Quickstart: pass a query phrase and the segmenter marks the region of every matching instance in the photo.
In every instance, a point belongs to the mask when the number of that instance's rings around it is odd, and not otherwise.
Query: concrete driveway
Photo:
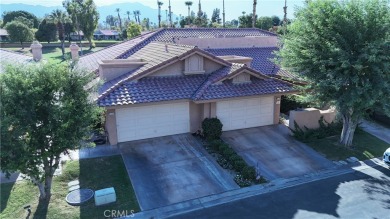
[[[272,180],[278,178],[289,178],[303,175],[320,170],[328,169],[336,166],[333,163],[322,156],[306,145],[297,141],[287,133],[290,131],[283,125],[274,125],[268,126],[223,132],[222,139],[226,142],[239,154],[243,157],[247,163],[258,168],[261,174],[269,180]]]
[[[143,140],[121,143],[119,145],[126,168],[133,185],[141,210],[148,210],[164,206],[213,194],[221,193],[233,189],[239,188],[232,179],[213,159],[203,148],[196,138],[189,134],[182,134]]]

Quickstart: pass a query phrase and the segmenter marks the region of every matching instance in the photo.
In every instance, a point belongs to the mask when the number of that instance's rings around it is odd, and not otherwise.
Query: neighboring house
[[[95,40],[119,40],[119,33],[115,30],[96,30],[93,35]]]
[[[8,41],[9,39],[9,35],[6,29],[0,29],[0,41]]]
[[[77,41],[81,40],[78,38],[80,37],[82,41],[83,39],[84,41],[84,35],[82,31],[80,29],[79,33],[80,31],[80,36],[79,36],[78,32],[74,32],[70,33],[70,40],[73,41]],[[68,40],[68,38],[69,37],[65,36],[66,40]]]
[[[4,70],[4,65],[9,64],[20,63],[27,62],[31,62],[33,59],[33,57],[21,54],[16,52],[8,51],[9,50],[0,49],[0,62],[1,60],[0,67],[0,72],[1,74]]]
[[[146,34],[112,46],[80,58],[79,65],[97,73],[104,82],[100,88],[97,99],[98,105],[107,109],[106,118],[106,129],[109,135],[109,140],[112,145],[122,142],[176,134],[194,132],[201,129],[201,123],[204,118],[217,117],[222,121],[224,131],[275,124],[279,123],[280,95],[294,92],[293,85],[279,78],[288,78],[291,74],[282,70],[268,59],[273,58],[272,52],[276,50],[277,36],[269,32],[256,29],[225,29],[197,28],[195,29],[164,29]]]

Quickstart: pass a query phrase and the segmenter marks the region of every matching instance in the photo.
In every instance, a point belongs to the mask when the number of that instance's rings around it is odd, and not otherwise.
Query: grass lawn
[[[381,157],[386,149],[390,147],[390,145],[385,142],[366,132],[360,129],[357,129],[354,136],[352,149],[347,148],[339,144],[339,136],[334,136],[322,139],[312,140],[305,143],[320,153],[324,154],[328,159],[333,160],[344,160],[349,157],[353,156],[361,160],[365,160],[370,159],[376,157]]]
[[[52,190],[52,194],[49,205],[39,205],[38,199],[39,193],[37,187],[27,181],[23,181],[12,183],[1,184],[1,203],[0,218],[26,218],[27,214],[23,207],[28,204],[32,206],[32,212],[30,218],[64,218],[68,219],[83,218],[104,218],[104,210],[126,210],[130,215],[132,210],[137,213],[140,209],[123,162],[121,156],[113,156],[103,158],[84,159],[79,161],[70,161],[65,164],[62,175],[54,178]],[[68,193],[67,183],[75,179],[79,180],[81,188],[89,188],[93,190],[102,189],[108,187],[114,187],[117,195],[117,202],[112,204],[96,207],[93,199],[84,205],[79,207],[71,206],[66,203],[65,198]]]
[[[43,58],[55,62],[62,62],[62,55],[61,48],[57,47],[43,47],[42,50]],[[28,46],[23,49],[19,47],[9,48],[4,48],[2,49],[9,50],[27,55],[32,56],[32,54],[29,47]],[[102,49],[106,47],[96,47],[90,50],[89,48],[83,47],[83,55],[93,52],[94,52]],[[70,59],[71,58],[70,49],[65,47],[66,57]]]

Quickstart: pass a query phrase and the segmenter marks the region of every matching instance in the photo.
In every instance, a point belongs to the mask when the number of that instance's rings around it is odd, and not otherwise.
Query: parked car
[[[374,111],[373,111],[371,115],[371,118],[385,125],[386,125],[390,126],[390,117],[385,115],[384,113],[378,110]]]
[[[390,148],[388,148],[384,153],[383,157],[383,161],[390,167]]]

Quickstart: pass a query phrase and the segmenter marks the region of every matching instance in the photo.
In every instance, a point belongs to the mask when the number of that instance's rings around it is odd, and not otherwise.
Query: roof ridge
[[[149,43],[150,44],[160,44],[165,45],[163,44],[167,45],[171,45],[181,47],[191,48],[195,48],[196,46],[184,44],[180,44],[168,42],[154,41]]]
[[[137,79],[137,75],[139,77],[157,68],[159,68],[187,56],[188,55],[194,52],[197,52],[202,53],[206,56],[209,56],[213,58],[213,59],[223,63],[229,66],[225,66],[228,67],[232,66],[232,64],[212,54],[200,49],[196,47],[193,48],[184,52],[180,55],[179,56],[175,56],[156,65],[144,70],[132,78],[131,75],[129,75],[119,81],[111,87],[101,94],[100,93],[99,97],[96,99],[99,100],[103,98],[109,94],[112,91],[120,86],[127,81]],[[126,73],[127,74],[131,72]]]
[[[3,48],[0,48],[0,50],[3,50],[1,51],[12,53],[17,55],[24,56],[27,58],[33,58],[33,57],[28,55],[19,53],[11,50],[7,50]]]
[[[126,43],[127,42],[131,40],[132,40],[144,37],[145,35],[152,34],[152,35],[148,37],[143,40],[142,40],[138,43],[132,47],[130,48],[133,48],[138,45],[138,44],[143,42],[144,40],[149,38],[153,36],[160,31],[158,29],[157,31],[153,31],[146,33],[140,35],[126,40],[121,42],[116,43],[109,46],[102,48],[104,49],[102,49],[98,51],[103,51],[112,47],[115,46]],[[82,58],[87,56],[90,55],[94,54],[94,51],[93,53],[89,53],[81,55],[79,58]],[[127,52],[126,50],[124,53]],[[123,54],[122,52],[121,56]]]
[[[235,63],[231,63],[233,64],[231,66],[227,66],[223,68],[217,70],[210,74],[209,77],[208,76],[203,84],[196,90],[192,96],[193,101],[194,100],[198,100],[203,95],[207,88],[209,86],[213,84],[221,79],[227,75],[223,75],[219,76],[216,72],[220,71],[224,71],[228,68],[233,68]],[[234,73],[235,72],[245,67],[246,66],[242,66],[237,69],[234,70]],[[240,65],[235,65],[238,66]],[[215,78],[210,78],[213,77]]]
[[[236,48],[238,47],[222,48],[207,48],[204,50],[223,50],[238,49],[254,49],[252,48],[259,49],[267,49],[280,48],[276,46],[257,47],[253,47],[255,46],[251,47],[240,47]]]

